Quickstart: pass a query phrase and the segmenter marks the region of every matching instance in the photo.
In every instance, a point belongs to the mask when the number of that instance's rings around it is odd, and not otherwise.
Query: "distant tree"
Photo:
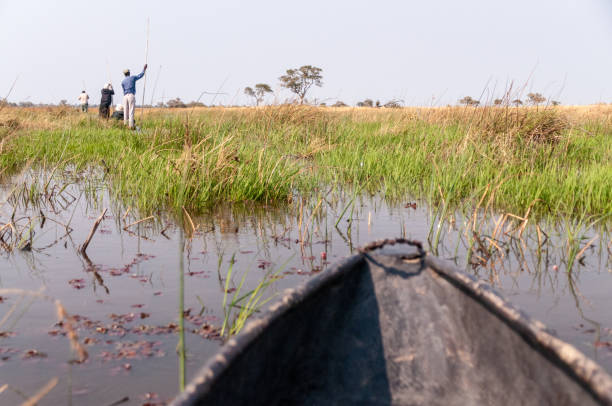
[[[170,108],[182,108],[187,107],[183,101],[178,97],[177,98],[169,100],[166,105]]]
[[[495,99],[493,103],[494,103],[495,106],[498,106],[502,104],[503,102],[503,100],[501,99]]]
[[[271,87],[268,84],[260,83],[255,85],[255,89],[247,87],[243,90],[246,95],[254,98],[257,106],[262,102],[266,93],[271,93],[272,91]]]
[[[68,105],[68,101],[66,99],[62,99],[61,101],[60,99],[59,106],[66,106]]]
[[[323,102],[319,104],[319,106],[324,107],[325,107],[328,105],[324,102]]]
[[[333,107],[345,107],[348,105],[346,104],[345,103],[341,101],[338,101],[331,106]]]
[[[207,106],[203,103],[198,101],[192,101],[188,103],[187,102],[186,107],[205,107]]]
[[[554,106],[557,106],[561,104],[561,103],[562,102],[553,100],[552,102],[551,100],[551,104]]]
[[[527,98],[528,96],[529,101],[532,105],[536,105],[536,106],[546,101],[546,98],[542,95],[539,93],[528,93]]]
[[[400,101],[396,100],[392,100],[385,103],[383,107],[388,108],[401,108],[401,106]]]
[[[372,107],[374,106],[374,102],[370,99],[365,99],[364,101],[360,102],[357,103],[357,106],[360,107]]]
[[[380,100],[377,100],[375,104],[375,107],[379,108],[380,106],[381,108],[381,104]]]
[[[522,105],[523,105],[523,101],[519,99],[516,99],[512,101],[513,104],[517,106]]]
[[[282,87],[285,87],[298,96],[301,104],[303,104],[305,96],[310,88],[314,85],[320,87],[322,86],[322,74],[321,76],[322,69],[311,65],[305,65],[297,69],[288,69],[285,74],[279,78]]]
[[[19,102],[19,106],[22,107],[33,107],[34,105],[33,103],[28,101],[23,101],[25,102]]]
[[[465,96],[465,97],[459,100],[459,103],[468,106],[477,106],[481,103],[477,100],[476,100],[469,96]]]

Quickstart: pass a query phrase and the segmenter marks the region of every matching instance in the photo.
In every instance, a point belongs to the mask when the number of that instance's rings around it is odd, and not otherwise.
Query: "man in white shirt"
[[[88,103],[89,97],[85,90],[84,89],[80,95],[79,95],[78,99],[81,105],[81,111],[83,112],[87,112],[88,110]]]

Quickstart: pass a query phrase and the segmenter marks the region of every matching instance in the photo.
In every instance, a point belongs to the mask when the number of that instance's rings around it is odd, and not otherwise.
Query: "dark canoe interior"
[[[219,354],[209,362],[173,404],[178,405],[272,405],[387,404],[410,405],[573,405],[612,404],[612,379],[602,369],[571,346],[555,338],[540,324],[514,308],[486,285],[435,258],[425,256],[418,245],[386,241],[365,248],[362,253],[341,262],[299,288],[289,292],[261,319],[250,323],[239,336],[229,341]]]

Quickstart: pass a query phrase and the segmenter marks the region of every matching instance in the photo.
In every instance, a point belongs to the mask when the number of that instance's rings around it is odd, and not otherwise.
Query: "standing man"
[[[99,114],[101,118],[108,119],[110,114],[110,105],[111,107],[114,91],[111,83],[109,81],[104,87],[101,91],[101,100],[99,110]]]
[[[134,119],[135,101],[136,85],[136,81],[143,77],[147,68],[147,64],[145,64],[143,70],[140,74],[131,77],[129,69],[124,70],[125,79],[122,81],[122,85],[124,96],[123,100],[124,112],[124,124],[128,124],[130,129],[134,129]]]
[[[87,112],[88,110],[88,103],[89,97],[85,90],[84,89],[80,95],[79,95],[78,99],[80,103],[82,112]]]

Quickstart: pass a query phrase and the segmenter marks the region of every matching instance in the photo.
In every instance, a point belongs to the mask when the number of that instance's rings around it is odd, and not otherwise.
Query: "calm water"
[[[184,294],[187,379],[191,378],[222,343],[210,333],[223,324],[224,316],[223,302],[227,272],[232,269],[230,292],[237,288],[245,274],[245,293],[272,272],[279,277],[266,293],[265,298],[302,282],[326,266],[322,252],[330,263],[353,252],[354,248],[376,239],[402,236],[419,240],[441,256],[494,285],[515,304],[556,330],[557,334],[612,372],[612,352],[606,343],[612,341],[612,277],[609,234],[599,228],[584,230],[580,248],[597,235],[581,262],[567,273],[566,225],[540,225],[549,238],[538,253],[534,226],[527,227],[522,239],[507,237],[497,239],[500,249],[485,266],[466,265],[468,240],[462,230],[465,219],[458,213],[451,222],[438,223],[436,214],[421,204],[388,206],[380,196],[364,197],[344,210],[351,197],[328,193],[323,201],[295,202],[288,208],[261,207],[221,207],[193,219],[197,229],[194,234],[187,220],[184,232],[169,215],[162,214],[133,225],[129,225],[143,218],[109,197],[108,192],[83,176],[73,184],[49,183],[47,199],[40,199],[37,208],[25,203],[27,193],[8,182],[2,188],[0,227],[14,218],[17,231],[23,231],[22,247],[32,231],[31,250],[0,251],[0,385],[11,385],[0,394],[0,404],[15,404],[34,394],[55,376],[60,380],[39,404],[104,405],[128,398],[123,404],[164,403],[177,393],[179,386],[179,359],[177,352],[181,288]],[[57,325],[56,307],[50,298],[59,300],[69,314],[76,317],[77,334],[90,355],[84,363],[68,362],[75,358],[61,326]],[[77,252],[103,208],[109,209],[87,251],[87,258]],[[48,299],[9,292],[5,289],[43,290]],[[483,225],[482,235],[491,236],[496,217]],[[45,178],[34,177],[39,191],[44,189]],[[12,180],[32,183],[32,178],[18,177]],[[435,243],[436,230],[440,230],[439,243]],[[0,234],[8,244],[9,234]],[[66,234],[67,223],[73,230]]]

